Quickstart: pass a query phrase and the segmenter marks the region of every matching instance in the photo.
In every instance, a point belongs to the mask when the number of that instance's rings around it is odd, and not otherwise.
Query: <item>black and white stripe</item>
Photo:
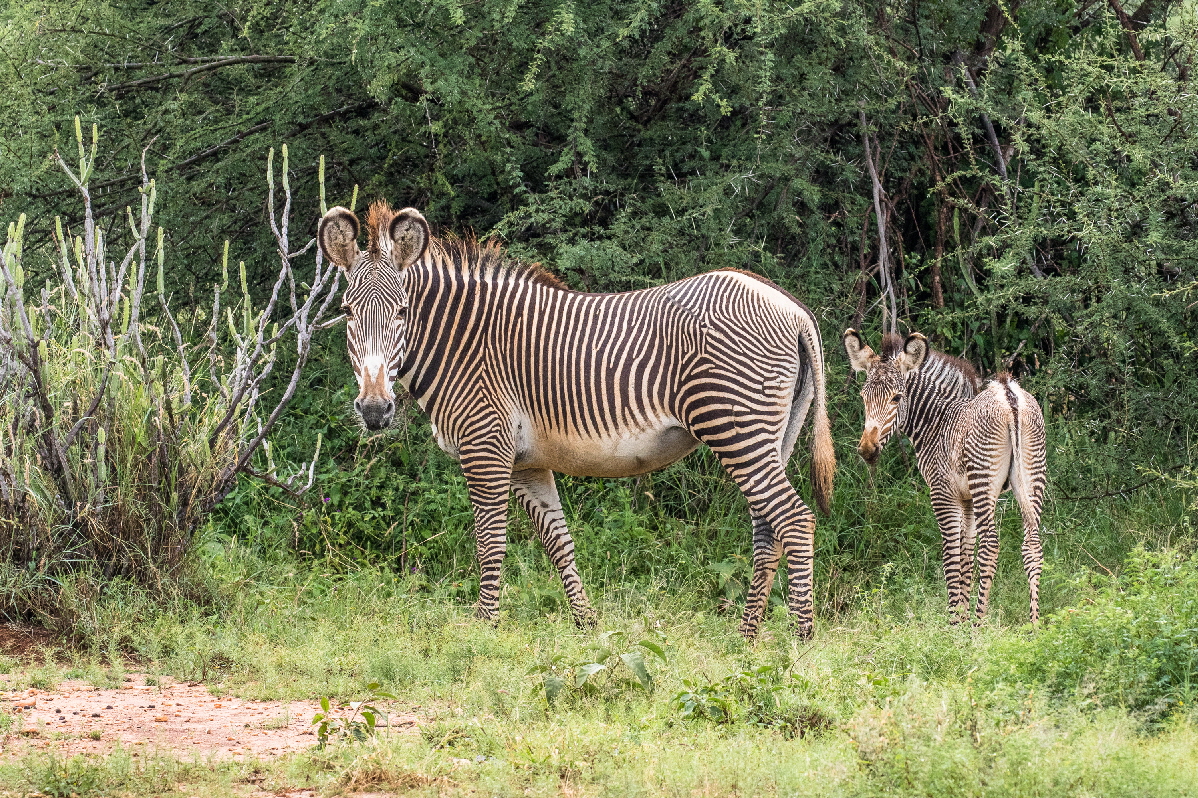
[[[994,514],[998,497],[1009,485],[1019,504],[1024,527],[1023,560],[1030,587],[1030,618],[1035,623],[1039,614],[1038,596],[1042,559],[1039,525],[1046,483],[1046,437],[1039,405],[1008,374],[1001,374],[979,391],[977,374],[967,362],[931,350],[922,334],[884,337],[880,356],[864,344],[857,332],[849,328],[842,338],[854,369],[868,373],[862,392],[867,419],[858,450],[867,462],[873,463],[895,430],[909,437],[916,452],[919,469],[927,482],[934,512],[943,538],[943,563],[951,610],[959,621],[968,615],[972,592],[975,546],[979,575],[976,615],[980,619],[986,612],[998,560],[998,537]]]
[[[592,614],[580,580],[552,472],[594,476],[627,476],[659,469],[707,443],[747,498],[754,525],[754,574],[740,631],[755,635],[781,555],[788,557],[789,605],[800,635],[812,634],[812,579],[815,519],[786,477],[785,468],[810,405],[815,404],[814,483],[816,498],[826,511],[835,466],[826,413],[824,361],[816,319],[806,307],[772,283],[743,271],[716,271],[651,289],[620,294],[572,292],[537,267],[512,263],[498,246],[461,240],[433,241],[420,214],[376,205],[367,220],[368,250],[356,250],[357,219],[343,209],[332,209],[321,222],[321,248],[349,273],[345,299],[353,318],[347,332],[364,408],[394,400],[389,383],[382,387],[365,366],[370,358],[385,358],[391,372],[429,415],[440,446],[460,461],[475,511],[480,574],[479,616],[495,618],[506,539],[506,505],[511,489],[530,516],[562,578],[576,620],[585,624]],[[384,426],[390,417],[362,414],[367,426]]]

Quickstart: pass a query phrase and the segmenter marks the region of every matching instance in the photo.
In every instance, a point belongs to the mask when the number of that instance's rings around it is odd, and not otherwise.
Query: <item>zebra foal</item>
[[[322,252],[348,275],[344,296],[349,354],[360,390],[355,406],[369,430],[388,426],[395,412],[394,381],[403,385],[429,417],[438,446],[461,463],[474,511],[480,586],[476,615],[489,620],[497,616],[509,492],[514,491],[559,572],[576,623],[589,624],[593,614],[579,576],[553,473],[620,478],[660,469],[707,443],[745,496],[753,522],[754,571],[740,632],[755,635],[782,555],[788,561],[789,607],[800,635],[809,636],[813,629],[812,578],[815,520],[786,477],[785,468],[809,408],[814,404],[814,494],[826,513],[835,466],[826,410],[824,360],[816,318],[805,306],[771,283],[747,272],[715,271],[654,288],[619,294],[574,293],[538,267],[515,263],[496,244],[434,239],[423,216],[414,209],[393,210],[376,202],[366,218],[367,249],[358,249],[359,220],[345,208],[332,208],[320,221],[317,238]]]
[[[928,484],[934,512],[943,537],[943,564],[950,606],[957,622],[969,615],[976,542],[979,576],[976,616],[981,619],[986,612],[998,558],[998,537],[995,521],[996,499],[1009,485],[1020,507],[1024,531],[1022,554],[1030,590],[1030,617],[1033,624],[1039,617],[1038,595],[1042,558],[1039,525],[1046,481],[1044,423],[1038,403],[1008,374],[1002,373],[979,391],[979,379],[971,364],[931,349],[925,337],[917,332],[904,338],[890,333],[883,338],[880,356],[864,343],[857,331],[849,328],[842,339],[853,369],[868,374],[861,392],[865,407],[865,426],[857,451],[871,466],[896,429],[910,438],[917,455],[918,468]]]

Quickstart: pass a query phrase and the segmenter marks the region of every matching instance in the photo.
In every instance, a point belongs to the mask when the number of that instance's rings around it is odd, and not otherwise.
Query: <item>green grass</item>
[[[545,598],[561,590],[538,548],[522,542],[512,547],[498,626],[476,622],[454,584],[365,567],[341,575],[289,561],[268,562],[242,546],[207,547],[213,604],[155,604],[135,590],[112,591],[96,610],[97,631],[58,673],[107,683],[121,675],[113,663],[130,658],[154,673],[207,681],[215,690],[251,698],[361,700],[375,681],[427,720],[419,735],[382,735],[366,742],[338,742],[273,761],[212,766],[116,752],[108,756],[59,761],[38,754],[0,767],[0,786],[49,794],[213,795],[309,786],[326,795],[371,788],[418,795],[685,795],[1184,796],[1197,794],[1198,718],[1186,700],[1146,713],[1142,701],[1094,700],[1093,678],[1120,679],[1122,662],[1088,650],[1087,626],[1067,619],[1098,606],[1109,622],[1094,634],[1117,637],[1122,596],[1131,596],[1139,616],[1189,619],[1186,598],[1198,568],[1178,558],[1132,566],[1125,582],[1075,572],[1054,582],[1058,612],[1038,633],[1021,622],[1022,575],[1017,567],[1002,570],[997,616],[979,627],[947,625],[939,576],[918,557],[900,561],[835,605],[821,604],[816,641],[803,644],[789,635],[785,609],[776,605],[759,640],[748,643],[736,635],[737,615],[722,612],[717,575],[696,570],[680,582],[588,578],[602,615],[597,630],[580,632],[569,623],[562,602]],[[664,639],[665,661],[645,656],[655,689],[647,692],[615,658],[582,689],[572,675],[551,704],[538,666],[594,663],[603,631],[626,630],[628,646],[643,638]],[[709,719],[687,717],[678,696],[689,691],[724,703]],[[1057,652],[1050,679],[1042,674],[1044,645]],[[1163,574],[1146,592],[1135,588],[1154,567]],[[1068,666],[1078,669],[1072,690],[1060,681]],[[53,680],[49,662],[36,669],[40,681]]]

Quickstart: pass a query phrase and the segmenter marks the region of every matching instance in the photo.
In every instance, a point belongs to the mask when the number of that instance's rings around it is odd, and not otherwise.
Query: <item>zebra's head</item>
[[[857,451],[867,463],[873,465],[898,424],[905,409],[903,401],[905,376],[919,368],[924,363],[929,351],[927,340],[922,334],[913,333],[904,339],[896,335],[888,335],[884,338],[881,355],[876,354],[862,339],[858,332],[850,328],[844,332],[843,343],[854,371],[866,372],[867,378],[861,392],[865,409],[865,426]]]
[[[342,207],[332,208],[321,218],[316,239],[324,255],[345,273],[347,281],[342,308],[347,317],[347,338],[349,354],[359,387],[354,407],[369,430],[387,428],[395,415],[395,397],[392,387],[406,351],[408,300],[403,272],[425,254],[430,238],[429,226],[423,216],[412,207],[394,212],[383,202],[373,204],[367,216],[367,248],[359,251],[357,243],[360,225],[354,213]]]

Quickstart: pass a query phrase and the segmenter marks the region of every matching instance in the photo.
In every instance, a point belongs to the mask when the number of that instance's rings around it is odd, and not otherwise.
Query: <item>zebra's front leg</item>
[[[759,515],[752,518],[753,528],[753,574],[747,595],[743,619],[739,631],[744,637],[751,638],[756,635],[759,625],[768,607],[768,600],[782,553],[782,542],[776,538],[768,521]]]
[[[948,597],[950,620],[955,624],[965,620],[969,611],[969,587],[964,572],[966,567],[972,568],[971,557],[967,564],[962,551],[965,528],[969,520],[961,501],[954,495],[941,491],[932,491],[931,503],[942,537],[942,562]]]
[[[474,511],[476,546],[480,570],[479,598],[476,607],[476,617],[493,622],[498,619],[498,601],[501,585],[501,569],[506,550],[506,519],[511,480],[512,457],[492,441],[483,446],[462,446],[459,451],[460,460]]]
[[[554,565],[559,571],[575,624],[581,628],[592,628],[596,622],[595,614],[590,604],[576,566],[573,541],[566,524],[553,473],[545,469],[530,469],[513,472],[512,477],[512,486],[517,498],[535,525],[540,539]]]

